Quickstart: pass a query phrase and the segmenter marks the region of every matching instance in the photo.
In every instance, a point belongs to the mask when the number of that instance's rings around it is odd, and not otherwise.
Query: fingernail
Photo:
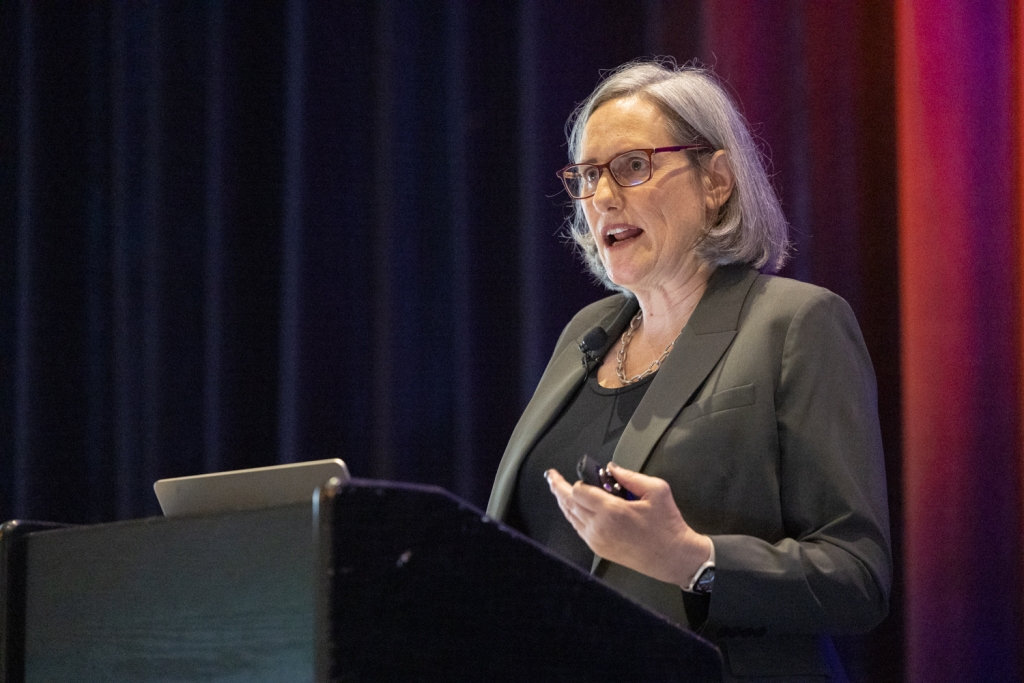
[[[550,482],[550,470],[546,470],[543,474],[545,481]]]

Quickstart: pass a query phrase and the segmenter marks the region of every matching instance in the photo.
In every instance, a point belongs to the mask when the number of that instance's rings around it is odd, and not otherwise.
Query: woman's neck
[[[711,275],[714,271],[714,265],[700,263],[679,278],[655,289],[634,292],[643,312],[642,328],[646,343],[655,346],[668,343],[676,338],[689,319],[704,293]]]

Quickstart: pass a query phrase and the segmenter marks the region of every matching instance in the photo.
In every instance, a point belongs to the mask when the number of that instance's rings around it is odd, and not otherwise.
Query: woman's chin
[[[652,265],[649,254],[633,249],[627,249],[622,246],[603,250],[601,254],[603,264],[609,279],[618,286],[631,289],[631,285],[639,284],[643,280],[649,277]]]
[[[630,269],[620,268],[606,268],[606,272],[610,281],[618,286],[626,289],[632,291],[634,286],[640,281],[640,274]]]

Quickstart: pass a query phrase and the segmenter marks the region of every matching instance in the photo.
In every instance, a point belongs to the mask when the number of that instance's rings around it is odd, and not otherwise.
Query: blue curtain
[[[558,331],[576,309],[600,295],[560,233],[567,205],[553,172],[565,162],[562,122],[604,70],[644,53],[657,36],[642,28],[659,7],[606,2],[570,8],[543,3],[272,3],[5,3],[0,10],[4,66],[0,124],[4,126],[3,211],[3,452],[0,515],[88,523],[158,513],[150,483],[160,477],[328,457],[343,457],[356,475],[435,482],[482,506],[503,445],[541,372]],[[677,58],[696,58],[696,42]]]

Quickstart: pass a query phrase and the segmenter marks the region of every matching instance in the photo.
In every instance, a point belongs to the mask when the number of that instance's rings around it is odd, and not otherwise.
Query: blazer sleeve
[[[727,628],[758,628],[763,632],[816,633],[866,632],[887,614],[892,571],[884,463],[877,413],[876,383],[871,363],[853,312],[842,298],[823,290],[796,310],[786,332],[774,396],[778,435],[779,500],[785,537],[774,542],[746,535],[712,535],[716,554],[716,578],[703,631],[714,633]]]

